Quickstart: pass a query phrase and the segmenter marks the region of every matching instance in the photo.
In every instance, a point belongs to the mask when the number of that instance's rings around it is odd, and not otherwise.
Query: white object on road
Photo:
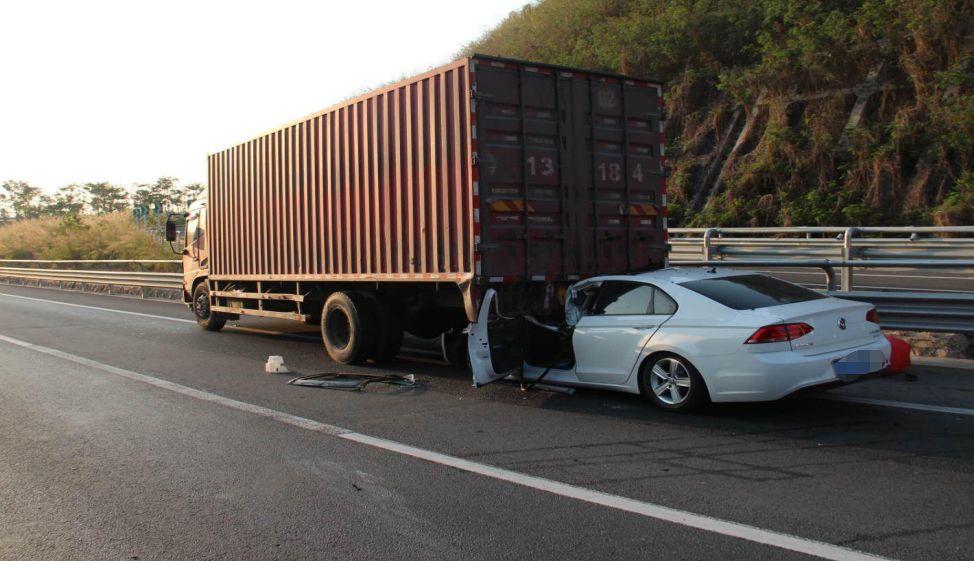
[[[283,356],[273,355],[268,357],[265,367],[265,373],[289,373],[290,371],[284,364]]]
[[[881,333],[873,305],[830,297],[766,275],[753,272],[709,269],[666,269],[641,274],[594,277],[571,286],[565,304],[565,325],[540,327],[525,317],[519,319],[499,315],[496,290],[486,291],[477,322],[469,327],[468,348],[476,387],[507,376],[529,382],[541,379],[560,385],[613,389],[633,393],[642,393],[667,410],[686,408],[707,397],[716,402],[774,401],[808,386],[852,381],[884,369],[890,358],[890,344]]]

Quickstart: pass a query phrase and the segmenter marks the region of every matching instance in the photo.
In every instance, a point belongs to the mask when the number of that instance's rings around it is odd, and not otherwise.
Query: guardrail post
[[[139,285],[140,291],[140,297],[141,299],[145,299],[146,295],[146,290],[144,285]],[[145,272],[145,268],[143,263],[138,263],[137,265],[140,272]]]
[[[704,232],[702,249],[703,257],[704,261],[712,261],[712,249],[711,240],[714,234],[719,230],[715,228],[709,228]]]
[[[836,290],[836,284],[835,271],[832,266],[821,266],[826,275],[827,279],[827,290],[832,291]]]
[[[850,227],[843,232],[842,249],[842,257],[843,261],[850,261],[854,259],[854,251],[852,241],[857,231],[856,228]],[[849,291],[853,290],[853,271],[852,267],[846,266],[842,268],[841,279],[841,290],[845,291]]]

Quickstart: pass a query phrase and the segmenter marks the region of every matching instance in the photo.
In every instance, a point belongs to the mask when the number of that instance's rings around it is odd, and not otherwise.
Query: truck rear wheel
[[[228,318],[224,314],[212,311],[210,305],[210,297],[207,282],[203,281],[194,289],[193,298],[193,309],[198,325],[207,331],[218,331],[224,327]]]
[[[376,340],[375,327],[377,323],[373,307],[364,295],[346,292],[334,292],[325,302],[321,316],[321,328],[323,342],[330,357],[337,362],[345,364],[354,364],[361,363],[368,359],[375,348]]]

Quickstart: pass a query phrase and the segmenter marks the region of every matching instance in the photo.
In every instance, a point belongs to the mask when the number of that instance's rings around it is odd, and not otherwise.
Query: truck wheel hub
[[[202,319],[208,318],[210,310],[209,307],[208,295],[204,293],[200,293],[197,297],[194,304],[195,312],[198,317]]]

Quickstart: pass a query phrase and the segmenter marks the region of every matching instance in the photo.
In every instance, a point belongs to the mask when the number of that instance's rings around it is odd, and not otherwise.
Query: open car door
[[[497,293],[493,288],[486,292],[476,323],[469,326],[468,347],[471,368],[475,387],[479,387],[507,376],[521,374],[527,345],[524,335],[526,320],[522,317],[505,317],[498,312]]]

